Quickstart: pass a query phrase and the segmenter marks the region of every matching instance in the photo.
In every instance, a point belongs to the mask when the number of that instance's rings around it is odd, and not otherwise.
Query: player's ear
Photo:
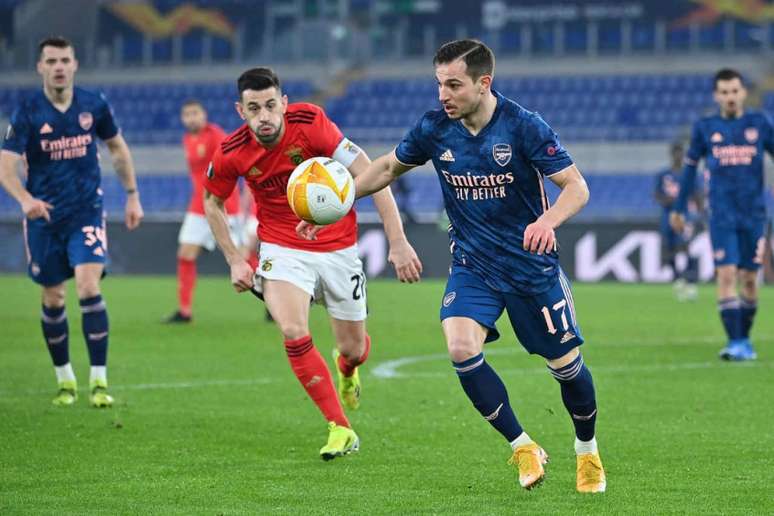
[[[237,101],[236,103],[235,101],[235,108],[241,119],[244,120],[246,119],[244,112],[243,107],[241,102]]]
[[[492,77],[491,75],[482,75],[479,79],[479,83],[484,91],[480,92],[485,94],[485,90],[487,90],[491,89]]]
[[[73,62],[74,66],[73,68],[73,72],[77,72],[77,71],[79,67],[79,63],[77,59],[73,58]]]
[[[281,98],[282,108],[282,113],[284,114],[286,112],[288,103],[288,99],[287,95],[283,94]]]

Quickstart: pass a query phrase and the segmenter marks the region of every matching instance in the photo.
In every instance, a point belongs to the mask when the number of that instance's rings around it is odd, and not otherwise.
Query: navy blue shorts
[[[454,264],[449,276],[440,311],[441,321],[449,317],[466,317],[474,320],[489,330],[486,342],[494,341],[500,336],[495,324],[505,309],[518,339],[524,348],[531,354],[537,354],[547,359],[555,359],[563,356],[584,341],[576,319],[573,299],[569,282],[561,269],[555,283],[548,291],[532,296],[498,292],[487,285],[479,274],[466,266]]]
[[[84,263],[107,263],[107,242],[104,217],[102,210],[94,210],[81,214],[72,221],[61,225],[54,226],[36,221],[24,221],[25,238],[28,263],[28,274],[34,282],[44,286],[55,286],[74,276],[74,267]]]
[[[754,271],[759,269],[763,261],[763,256],[765,249],[765,220],[758,223],[753,223],[745,228],[725,228],[710,224],[710,234],[712,245],[715,266],[734,265],[741,269]]]

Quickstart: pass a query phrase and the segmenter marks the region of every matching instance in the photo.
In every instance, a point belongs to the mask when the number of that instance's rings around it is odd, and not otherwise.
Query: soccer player
[[[365,172],[370,162],[366,154],[345,137],[319,106],[305,103],[288,103],[275,73],[267,68],[253,68],[243,73],[237,81],[239,99],[235,108],[246,123],[226,139],[214,154],[205,183],[205,211],[212,230],[231,269],[231,281],[238,293],[254,288],[261,289],[267,306],[284,338],[284,346],[293,372],[328,422],[329,434],[327,443],[319,452],[326,461],[358,450],[359,440],[344,412],[342,404],[351,409],[359,407],[361,388],[357,369],[369,355],[370,338],[366,332],[366,279],[356,248],[356,217],[354,210],[336,223],[324,227],[314,240],[303,240],[295,233],[299,220],[290,209],[286,195],[287,180],[297,165],[310,157],[327,156],[340,161],[354,175]],[[223,202],[232,192],[239,177],[244,177],[256,200],[259,221],[260,261],[258,270],[253,270],[229,237]],[[397,208],[388,189],[374,199],[390,243],[389,257],[402,281],[418,281],[422,266],[405,236]],[[309,305],[312,298],[323,301],[328,312],[336,344],[339,401],[328,367],[313,343],[308,324]]]
[[[77,399],[76,378],[69,359],[69,334],[65,303],[65,281],[74,276],[82,317],[82,327],[90,358],[90,404],[96,407],[110,407],[114,399],[109,395],[106,369],[109,330],[106,306],[100,292],[100,280],[104,273],[107,251],[100,172],[96,138],[102,139],[110,152],[115,170],[126,192],[125,222],[128,229],[135,230],[143,216],[130,151],[114,120],[111,108],[103,95],[74,87],[74,75],[79,67],[73,47],[65,38],[53,37],[40,42],[37,69],[43,80],[43,88],[22,101],[13,113],[0,156],[0,183],[19,203],[23,212],[29,275],[42,289],[42,331],[55,368],[59,389],[53,403],[59,406],[71,406]],[[17,175],[17,167],[26,158],[28,175],[25,187]]]
[[[196,261],[203,247],[210,251],[214,250],[216,243],[204,215],[202,183],[213,153],[225,137],[225,133],[218,125],[208,122],[206,108],[197,100],[190,99],[183,104],[181,110],[181,121],[186,130],[183,140],[183,145],[188,163],[192,185],[192,196],[178,238],[179,245],[177,253],[178,310],[166,319],[166,323],[189,323],[192,319],[192,303],[197,274]],[[240,201],[238,189],[224,202],[232,237],[237,243],[241,241]]]
[[[688,201],[694,189],[698,163],[703,158],[710,175],[709,188],[709,226],[716,272],[718,308],[729,342],[719,353],[720,358],[726,360],[754,360],[757,356],[750,339],[750,332],[757,309],[758,290],[757,277],[764,253],[766,214],[763,164],[765,150],[774,156],[774,127],[770,118],[762,112],[744,109],[746,90],[741,73],[731,69],[722,69],[714,76],[714,99],[719,107],[719,112],[701,119],[694,124],[689,148],[685,158],[685,165],[678,198],[670,221],[677,232],[684,227]]]
[[[366,172],[354,178],[358,197],[379,191],[407,171],[431,159],[439,177],[450,225],[452,264],[440,312],[447,348],[463,389],[481,415],[507,440],[513,451],[510,463],[518,469],[519,482],[524,489],[533,487],[544,478],[547,454],[524,430],[515,416],[504,383],[484,358],[483,345],[500,337],[495,322],[505,309],[518,338],[526,350],[545,358],[549,371],[560,384],[562,398],[575,426],[577,462],[577,489],[582,492],[603,492],[607,485],[595,438],[596,400],[592,377],[578,349],[583,340],[576,318],[569,282],[559,266],[554,229],[584,206],[588,198],[587,184],[552,130],[539,116],[493,90],[494,54],[480,41],[468,39],[449,42],[440,48],[433,59],[442,109],[427,112],[394,151],[375,160]],[[544,177],[548,177],[563,190],[551,208],[544,190]]]
[[[660,226],[663,254],[673,272],[675,294],[679,301],[691,301],[697,298],[698,292],[696,284],[698,280],[698,260],[688,254],[688,246],[697,229],[697,225],[700,221],[700,211],[703,204],[702,189],[696,189],[689,204],[690,224],[686,224],[682,233],[677,233],[671,226],[669,220],[672,209],[678,194],[683,164],[684,149],[682,143],[674,142],[670,147],[671,164],[669,168],[662,171],[657,175],[653,198],[663,207]],[[684,269],[678,271],[677,262],[677,257],[679,253],[685,253],[688,261]]]

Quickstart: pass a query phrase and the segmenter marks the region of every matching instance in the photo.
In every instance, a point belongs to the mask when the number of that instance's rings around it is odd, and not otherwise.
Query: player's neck
[[[471,135],[475,136],[489,123],[493,116],[497,105],[497,99],[490,91],[481,101],[477,110],[468,116],[461,119],[461,122],[465,128],[469,131]]]
[[[721,117],[727,119],[737,119],[741,118],[744,114],[744,109],[745,108],[741,107],[739,109],[732,111],[721,111]]]
[[[69,109],[72,102],[73,94],[73,87],[58,89],[60,88],[50,88],[44,85],[44,94],[54,107],[63,112]]]

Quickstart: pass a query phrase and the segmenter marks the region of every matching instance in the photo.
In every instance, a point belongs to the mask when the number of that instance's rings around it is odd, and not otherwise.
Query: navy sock
[[[64,306],[60,307],[47,307],[43,304],[42,309],[41,322],[43,334],[54,366],[61,366],[66,365],[69,361],[68,324]]]
[[[742,338],[742,313],[740,307],[740,303],[738,298],[735,297],[718,300],[718,307],[719,313],[729,340],[737,340]]]
[[[698,279],[698,259],[694,257],[689,256],[688,258],[686,267],[682,274],[685,280],[689,283],[697,283]]]
[[[93,297],[79,300],[82,314],[82,326],[85,339],[87,344],[91,366],[105,366],[107,359],[108,335],[108,318],[104,301],[102,299],[101,294]]]
[[[516,439],[523,431],[514,414],[509,402],[507,391],[504,384],[494,370],[486,362],[482,352],[476,356],[462,362],[452,362],[464,390],[475,407],[490,424],[510,442]]]
[[[597,410],[593,380],[590,372],[584,363],[582,356],[580,354],[571,363],[559,369],[547,368],[560,384],[562,397],[565,406],[572,419],[575,429],[576,437],[582,441],[589,441],[595,436],[595,425]]]
[[[741,318],[740,326],[741,338],[749,338],[750,329],[751,329],[757,309],[757,300],[753,299],[747,299],[741,296],[740,301],[740,320]]]

